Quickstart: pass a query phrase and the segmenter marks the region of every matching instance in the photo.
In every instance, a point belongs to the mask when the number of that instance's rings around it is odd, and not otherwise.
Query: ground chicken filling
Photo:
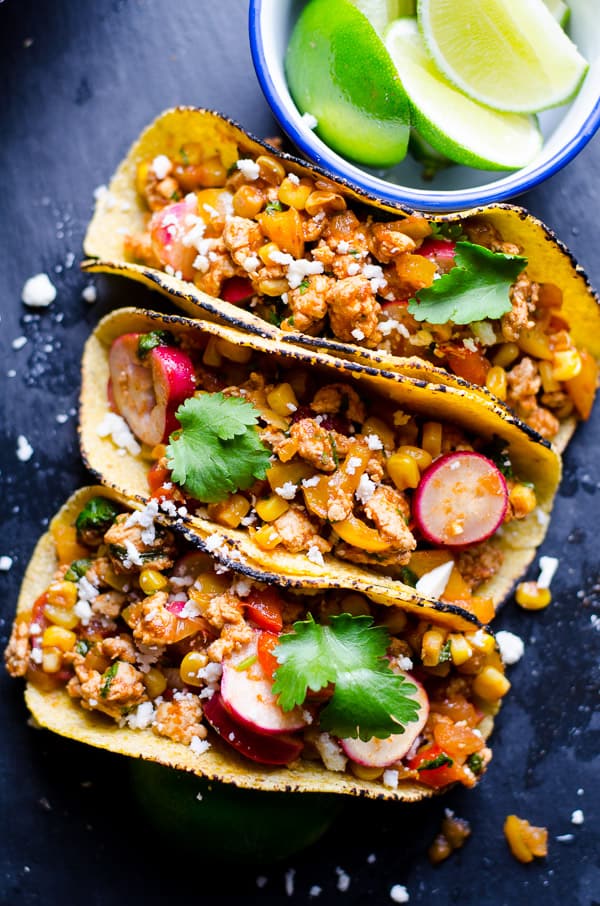
[[[452,559],[456,563],[447,585],[433,597],[457,601],[487,623],[494,614],[490,599],[477,597],[477,588],[499,570],[504,559],[496,539],[500,523],[527,517],[537,506],[535,488],[515,477],[506,448],[467,434],[456,426],[405,413],[383,398],[369,397],[360,386],[339,381],[325,384],[318,369],[285,368],[277,359],[205,335],[200,345],[191,346],[190,333],[180,335],[176,352],[185,353],[193,379],[189,384],[191,394],[200,401],[207,393],[239,398],[253,405],[257,414],[260,439],[272,458],[264,479],[226,496],[221,502],[202,505],[173,480],[165,443],[145,447],[141,454],[152,464],[147,475],[151,494],[164,512],[173,517],[195,513],[213,521],[218,526],[248,531],[256,545],[266,551],[280,548],[293,553],[303,552],[316,564],[327,554],[370,567],[415,586],[422,575]],[[474,452],[485,454],[492,469],[499,469],[506,477],[498,477],[508,498],[505,513],[477,544],[463,541],[462,515],[456,519],[446,546],[437,546],[422,533],[415,502],[430,467],[447,455]],[[119,387],[120,411],[134,429],[133,420],[142,407],[139,391],[142,369],[150,367],[135,352],[124,370],[113,372],[112,389]],[[128,335],[124,337],[135,350],[149,335]],[[451,474],[459,478],[464,472],[458,460]],[[488,492],[483,485],[478,497],[485,498]]]
[[[54,525],[53,532],[60,564],[49,587],[37,600],[30,612],[18,616],[6,654],[8,671],[47,691],[62,687],[86,710],[100,713],[124,727],[169,738],[201,755],[215,742],[208,725],[213,725],[224,741],[254,760],[275,763],[305,759],[320,761],[331,771],[349,771],[361,779],[378,780],[391,788],[408,779],[437,788],[456,781],[472,787],[492,757],[485,743],[492,716],[509,687],[493,637],[483,630],[459,633],[392,608],[376,605],[361,595],[340,591],[307,596],[257,584],[214,566],[209,556],[194,550],[182,539],[155,522],[152,506],[139,513],[122,513],[106,498],[92,498],[74,525]],[[318,714],[333,692],[329,687],[309,696],[292,725],[269,690],[279,664],[274,656],[280,634],[293,631],[292,624],[312,614],[318,623],[327,624],[339,613],[368,616],[387,630],[389,665],[419,686],[421,718],[410,745],[396,761],[373,767],[363,753],[357,762],[345,751],[349,743],[321,730]],[[253,679],[267,686],[259,697],[276,729],[249,727],[242,714],[249,694],[235,692]],[[224,697],[232,732],[213,718],[215,696]],[[226,671],[234,677],[233,692],[225,690]],[[240,710],[234,695],[241,696],[241,724],[229,700]],[[249,645],[257,654],[245,657]]]
[[[569,322],[562,309],[562,292],[555,284],[532,281],[524,269],[509,291],[511,309],[501,317],[464,325],[419,323],[407,310],[408,300],[454,266],[455,240],[467,240],[494,252],[517,256],[522,249],[504,240],[491,223],[479,217],[439,227],[415,216],[381,223],[361,211],[353,212],[332,182],[287,173],[283,162],[267,154],[241,158],[228,173],[217,155],[208,157],[200,144],[187,142],[174,157],[162,155],[138,165],[137,189],[149,212],[147,231],[124,238],[127,257],[192,282],[205,293],[253,309],[259,316],[288,330],[325,336],[402,356],[417,355],[474,383],[485,386],[547,439],[556,435],[562,420],[572,415],[588,418],[598,377],[595,361],[585,350],[577,350],[569,332]]]

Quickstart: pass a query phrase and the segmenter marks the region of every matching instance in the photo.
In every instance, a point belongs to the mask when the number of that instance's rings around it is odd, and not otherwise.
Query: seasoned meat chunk
[[[127,600],[127,596],[121,592],[113,590],[99,595],[93,599],[91,606],[94,613],[110,618],[114,618],[118,617]]]
[[[4,655],[6,667],[9,674],[14,677],[24,676],[28,670],[30,650],[29,635],[30,622],[26,619],[17,619],[14,623],[10,639]]]
[[[315,395],[310,405],[313,411],[320,414],[342,414],[351,421],[361,424],[365,421],[365,407],[355,389],[348,384],[342,383],[333,383],[320,388]]]
[[[394,549],[407,552],[416,549],[416,540],[408,527],[407,522],[410,512],[408,504],[403,494],[396,489],[386,486],[380,486],[375,491],[372,496],[365,505],[365,514],[374,522],[383,538],[390,541]]]
[[[515,365],[507,374],[507,379],[509,388],[508,399],[509,403],[519,403],[523,398],[534,396],[539,392],[541,385],[541,378],[537,366],[530,357],[524,357],[519,364]]]
[[[355,342],[361,342],[353,332],[359,331],[367,341],[376,334],[379,320],[380,307],[369,281],[364,275],[357,275],[337,281],[330,291],[327,300],[331,327],[335,336],[344,341]]]
[[[187,695],[172,701],[161,702],[158,706],[152,729],[156,735],[164,736],[185,745],[190,745],[193,736],[203,739],[207,736],[207,729],[201,722],[203,714],[200,700],[197,696]]]
[[[504,242],[500,234],[490,221],[474,217],[469,219],[464,222],[463,228],[469,239],[473,243],[486,247],[495,252],[501,252],[505,254],[515,255],[519,255],[522,251],[520,247],[512,243]]]
[[[527,420],[528,424],[542,436],[547,439],[551,439],[557,434],[560,427],[560,421],[546,408],[536,405],[529,413],[522,416]],[[518,408],[516,413],[520,414]]]
[[[161,263],[153,248],[151,235],[149,231],[144,232],[136,235],[126,235],[124,238],[124,251],[127,259],[155,268],[161,268]]]
[[[102,640],[101,644],[101,653],[112,660],[120,660],[134,665],[136,661],[136,652],[134,644],[129,636],[124,634],[107,638]]]
[[[237,216],[228,217],[223,233],[223,240],[225,248],[229,251],[234,262],[239,266],[244,268],[247,258],[254,258],[264,239],[262,231],[258,223],[250,219]]]
[[[333,472],[337,467],[336,461],[348,453],[351,441],[349,437],[338,432],[322,428],[315,419],[303,418],[291,426],[290,435],[298,444],[298,455],[303,459],[322,471]]]
[[[142,535],[146,530],[139,523],[129,524],[131,517],[126,514],[120,514],[105,535],[104,541],[109,547],[109,556],[114,570],[118,573],[133,573],[138,572],[146,566],[151,566],[160,571],[168,569],[173,565],[176,547],[173,534],[159,525],[155,525],[155,536],[152,542],[147,543],[142,540]]]
[[[140,643],[147,646],[161,646],[171,644],[178,640],[177,635],[177,630],[181,621],[179,617],[167,609],[168,596],[166,592],[158,592],[136,605],[127,620],[132,627],[134,638]]]
[[[415,241],[402,231],[403,221],[384,223],[370,223],[368,233],[369,249],[373,255],[379,262],[387,264],[400,255],[409,252],[413,252],[416,247]]]
[[[236,595],[229,593],[225,593],[211,598],[209,603],[204,610],[204,617],[211,625],[220,630],[227,624],[232,624],[244,622],[244,617],[243,602]]]
[[[308,549],[314,546],[322,553],[328,553],[331,549],[331,544],[319,535],[317,529],[305,513],[299,507],[291,506],[287,511],[271,523],[280,537],[283,545],[289,551],[293,553]]]
[[[222,239],[205,240],[211,243],[206,255],[199,255],[194,261],[194,284],[202,291],[214,297],[219,296],[223,283],[235,275],[238,271],[232,262],[229,254]]]
[[[512,305],[511,310],[502,316],[501,321],[502,337],[507,341],[514,341],[518,339],[522,330],[533,327],[535,323],[531,318],[539,299],[539,285],[531,281],[525,273],[520,275],[509,291]]]
[[[99,710],[111,717],[119,719],[125,711],[148,699],[142,680],[142,674],[130,664],[117,660],[103,673],[86,667],[85,663],[74,662],[75,676],[68,682],[67,689],[72,697],[82,698],[81,705],[88,710]]]
[[[486,580],[493,577],[497,573],[503,562],[504,556],[501,550],[491,541],[485,541],[479,544],[474,545],[459,552],[457,560],[457,567],[463,579],[472,590]]]
[[[253,637],[253,630],[247,623],[243,622],[225,624],[221,632],[220,637],[213,642],[208,648],[207,653],[211,661],[216,662],[222,662],[224,658],[228,657],[248,643]]]
[[[292,313],[293,322],[288,318],[286,326],[293,330],[305,331],[322,320],[327,315],[327,297],[334,283],[331,277],[320,274],[307,277],[308,285],[303,285],[288,291],[288,304]]]

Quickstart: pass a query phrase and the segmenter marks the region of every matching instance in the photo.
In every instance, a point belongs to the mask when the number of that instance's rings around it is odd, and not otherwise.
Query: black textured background
[[[509,671],[514,687],[496,725],[493,763],[482,785],[473,792],[454,791],[442,801],[412,807],[351,801],[323,841],[279,867],[217,871],[201,864],[202,840],[194,861],[165,846],[139,818],[131,802],[125,761],[29,728],[20,685],[1,675],[0,784],[0,903],[5,904],[155,904],[169,902],[304,903],[313,883],[324,889],[318,902],[390,903],[389,890],[395,882],[407,885],[411,904],[570,904],[588,906],[600,903],[598,796],[597,634],[589,617],[600,610],[598,587],[598,529],[600,410],[589,423],[580,429],[566,456],[564,478],[544,552],[562,558],[550,609],[537,614],[524,613],[509,603],[497,622],[525,638],[526,657]],[[86,476],[78,460],[75,411],[82,343],[99,316],[116,303],[159,304],[159,298],[117,279],[98,279],[98,302],[91,307],[80,298],[87,281],[77,269],[84,229],[91,214],[93,189],[106,181],[138,132],[161,110],[178,102],[212,106],[234,117],[257,134],[273,134],[275,127],[253,72],[247,42],[245,0],[0,0],[0,195],[2,259],[0,270],[0,336],[2,392],[1,553],[14,558],[12,570],[0,574],[1,644],[7,635],[22,570],[49,517]],[[522,201],[550,224],[571,247],[596,284],[600,286],[599,231],[600,142],[596,139],[571,165]],[[549,858],[524,867],[510,857],[502,835],[503,818],[512,811],[550,829]],[[472,821],[473,836],[464,849],[439,868],[431,868],[424,853],[435,833],[445,806]],[[24,280],[45,270],[59,289],[57,301],[40,315],[26,311],[19,298]],[[27,464],[15,456],[18,434],[25,434],[36,452]],[[347,893],[336,890],[338,865],[352,877]],[[284,894],[284,871],[296,869],[294,896]],[[569,816],[580,807],[586,823],[575,828]],[[574,843],[559,843],[554,837],[573,832]],[[25,335],[27,345],[15,351],[12,340]],[[269,879],[262,890],[255,883],[259,873]]]

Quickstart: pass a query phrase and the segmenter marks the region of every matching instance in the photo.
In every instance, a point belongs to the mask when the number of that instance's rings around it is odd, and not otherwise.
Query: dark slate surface
[[[598,635],[589,617],[599,612],[597,536],[599,409],[589,424],[580,429],[566,456],[564,479],[544,552],[562,558],[550,609],[530,615],[509,604],[497,622],[524,637],[527,655],[510,672],[515,687],[503,710],[494,739],[495,759],[483,784],[473,792],[453,791],[445,800],[414,807],[348,801],[341,817],[322,842],[280,866],[215,872],[160,842],[140,821],[130,798],[125,761],[28,728],[19,684],[1,676],[0,901],[4,904],[157,904],[166,901],[205,902],[218,895],[221,902],[307,902],[311,885],[323,887],[320,902],[387,903],[392,884],[406,884],[413,904],[569,904],[587,906],[599,903],[597,760],[600,722],[596,713]],[[106,181],[138,131],[162,109],[179,102],[215,106],[261,134],[273,133],[274,125],[255,78],[247,45],[244,0],[87,0],[6,0],[0,2],[2,265],[0,272],[2,407],[2,537],[0,553],[15,558],[11,571],[0,574],[2,645],[7,634],[20,578],[36,539],[57,507],[86,477],[77,455],[75,410],[82,343],[99,316],[118,302],[158,304],[158,298],[121,280],[98,279],[99,301],[91,307],[80,298],[87,281],[76,268],[95,187]],[[568,242],[594,282],[600,286],[597,223],[600,147],[597,139],[569,167],[524,201]],[[549,859],[524,867],[510,857],[502,836],[503,818],[512,811],[550,829]],[[473,835],[464,850],[434,870],[424,855],[446,806],[472,821]],[[26,312],[19,299],[24,279],[40,271],[49,272],[59,291],[55,304],[41,315]],[[35,451],[30,463],[20,464],[15,455],[18,434],[26,435]],[[347,893],[338,892],[336,866],[346,870],[352,879]],[[296,869],[294,896],[284,893],[284,872]],[[573,827],[569,816],[580,807],[586,823]],[[573,843],[557,843],[555,836],[573,833]],[[28,340],[18,351],[11,344],[20,335]],[[269,878],[264,889],[255,884],[259,873]]]

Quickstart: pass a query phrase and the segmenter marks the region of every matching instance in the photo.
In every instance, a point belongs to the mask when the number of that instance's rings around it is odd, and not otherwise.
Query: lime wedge
[[[474,99],[495,109],[514,112],[535,112],[565,103],[576,93],[587,69],[587,63],[564,32],[543,0],[418,0],[417,7],[420,27],[428,50],[442,72],[460,89]]]
[[[334,150],[362,164],[377,167],[393,166],[405,157],[409,136],[409,105],[399,77],[382,40],[364,15],[348,0],[311,0],[303,9],[292,33],[285,60],[286,75],[291,94],[301,113],[309,113],[317,119],[316,133]]]
[[[537,154],[542,145],[542,137],[534,117],[496,112],[481,105],[462,94],[441,74],[427,53],[414,18],[404,18],[392,23],[386,31],[386,46],[396,66],[410,102],[412,123],[420,136],[442,154],[460,164],[487,170],[510,170],[522,168]]]
[[[400,17],[416,15],[416,0],[352,0],[353,4],[367,17],[372,25],[379,34],[382,34],[390,22]]]
[[[563,29],[567,28],[570,16],[570,8],[564,0],[544,0],[544,2],[553,16]]]

